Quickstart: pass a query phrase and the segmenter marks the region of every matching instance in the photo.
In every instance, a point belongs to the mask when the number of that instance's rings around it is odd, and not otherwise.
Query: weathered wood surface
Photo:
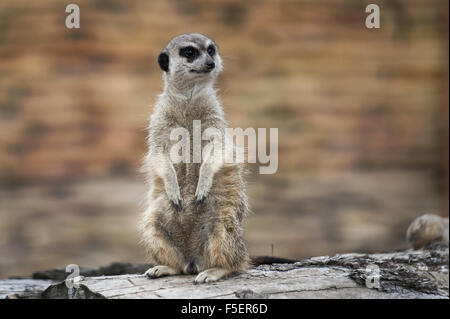
[[[175,276],[156,279],[149,279],[139,274],[131,274],[108,276],[80,277],[79,286],[69,289],[65,282],[37,279],[12,279],[0,281],[0,296],[54,298],[111,298],[228,298],[449,298],[449,269],[448,248],[439,248],[433,250],[411,251],[377,254],[344,254],[331,257],[326,256],[313,258],[294,263],[263,265],[219,282],[197,285],[193,284],[194,276]],[[20,290],[20,280],[30,288],[34,284],[34,295]],[[5,291],[9,284],[11,291]],[[41,293],[35,294],[41,288]],[[366,281],[372,288],[367,287]]]
[[[11,299],[20,298],[39,298],[42,292],[51,285],[59,282],[52,280],[47,280],[27,278],[19,278],[13,279],[0,280],[0,299],[11,298]]]

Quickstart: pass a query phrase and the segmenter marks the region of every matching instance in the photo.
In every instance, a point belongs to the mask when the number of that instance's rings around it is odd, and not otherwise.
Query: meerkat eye
[[[185,47],[180,49],[180,55],[185,57],[189,59],[195,59],[198,55],[198,51],[196,48],[189,46],[190,47]]]
[[[208,54],[211,56],[213,56],[216,52],[215,47],[212,45],[210,45],[207,49]]]
[[[192,49],[188,48],[184,51],[185,56],[188,57],[193,57],[194,53],[194,51]]]

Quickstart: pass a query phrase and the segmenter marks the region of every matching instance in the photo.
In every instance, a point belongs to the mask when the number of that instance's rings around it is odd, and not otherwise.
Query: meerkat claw
[[[210,268],[199,273],[195,279],[193,284],[205,283],[214,282],[219,280],[231,274],[232,272],[226,269],[218,268]]]
[[[175,275],[179,273],[178,271],[171,267],[162,265],[160,265],[152,267],[145,272],[145,276],[151,279],[156,278],[162,277],[164,276]]]
[[[206,196],[203,196],[199,198],[198,196],[195,201],[195,205],[197,206],[203,203],[206,198]]]
[[[179,212],[181,211],[183,207],[182,208],[182,204],[181,200],[177,200],[179,201],[176,203],[172,200],[170,200],[170,201],[172,205],[178,213]]]

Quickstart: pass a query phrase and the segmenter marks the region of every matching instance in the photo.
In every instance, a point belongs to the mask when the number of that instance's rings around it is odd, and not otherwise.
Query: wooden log
[[[42,292],[52,284],[57,284],[58,282],[51,280],[47,280],[28,278],[18,278],[16,279],[12,279],[0,280],[0,299],[16,299],[20,298],[29,299],[40,298]]]
[[[66,298],[81,299],[104,298],[116,299],[127,298],[298,298],[449,298],[449,268],[448,247],[434,247],[433,249],[416,251],[412,250],[398,252],[377,254],[343,254],[332,257],[325,256],[308,259],[293,263],[262,265],[218,282],[197,285],[193,284],[194,276],[173,276],[154,279],[149,279],[140,274],[129,274],[87,277],[80,276],[78,284],[69,289],[64,281],[60,282],[38,279],[11,279],[0,281],[0,297],[8,296],[18,298]],[[142,265],[133,268],[128,264],[131,270],[141,269]],[[29,294],[32,286],[33,293]]]

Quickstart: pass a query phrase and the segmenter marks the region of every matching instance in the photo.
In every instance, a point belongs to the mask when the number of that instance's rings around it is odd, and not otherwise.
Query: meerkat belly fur
[[[170,157],[170,148],[177,142],[170,139],[171,130],[181,127],[189,130],[192,147],[193,127],[193,120],[200,120],[202,132],[205,128],[212,127],[224,134],[226,126],[223,110],[213,87],[215,80],[222,69],[222,61],[215,44],[212,40],[200,34],[184,34],[174,38],[159,55],[158,62],[163,72],[164,90],[157,101],[150,119],[148,139],[148,152],[144,161],[143,169],[147,179],[148,187],[147,201],[142,223],[143,242],[148,253],[149,261],[154,266],[145,273],[150,278],[180,274],[196,274],[195,283],[216,281],[234,272],[243,270],[248,266],[249,258],[243,239],[242,220],[248,210],[244,179],[245,169],[242,163],[226,163],[215,156],[211,148],[203,154],[199,164],[192,161],[194,151],[191,146],[190,163],[173,163]],[[202,149],[211,145],[212,140],[202,141]]]

